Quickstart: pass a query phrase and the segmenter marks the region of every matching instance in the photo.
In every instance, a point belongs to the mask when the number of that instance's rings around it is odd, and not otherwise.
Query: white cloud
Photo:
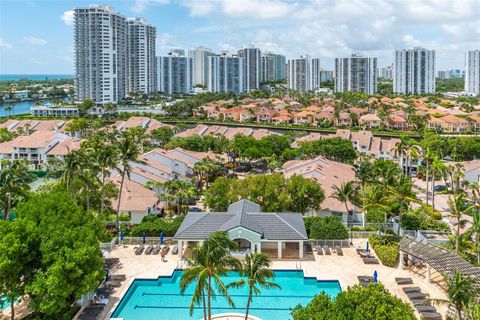
[[[132,12],[139,13],[140,13],[144,12],[147,8],[149,6],[153,4],[157,4],[161,5],[168,4],[169,2],[169,0],[135,0],[133,6],[130,8]]]
[[[48,44],[47,43],[47,41],[43,39],[31,36],[26,36],[22,39],[28,43],[32,45],[36,45],[40,46]]]
[[[9,43],[5,42],[6,41],[2,38],[0,38],[0,49],[11,49],[12,47],[13,46]]]
[[[61,17],[60,17],[66,25],[71,26],[73,26],[74,12],[73,10],[67,10],[69,11],[65,11]]]
[[[421,41],[417,40],[413,35],[407,34],[402,37],[402,41],[403,41],[405,45],[409,47],[418,46],[422,45]]]
[[[203,0],[186,0],[182,2],[183,6],[189,9],[190,15],[191,16],[195,17],[196,16],[204,16],[209,14],[215,10],[216,5],[213,1]]]

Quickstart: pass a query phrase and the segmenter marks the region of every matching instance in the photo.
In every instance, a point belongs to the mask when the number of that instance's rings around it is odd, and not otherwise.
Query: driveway
[[[441,194],[435,193],[435,208],[441,212],[444,217],[450,215],[450,210],[448,206],[448,202],[449,196],[448,194]],[[426,181],[421,180],[415,178],[413,188],[417,194],[417,198],[421,200],[422,202],[426,203]],[[432,192],[431,188],[433,184],[429,183],[429,189],[430,187],[429,196],[429,204],[432,204]],[[434,185],[444,185],[444,181],[436,181]],[[418,207],[418,205],[414,206],[412,207]]]

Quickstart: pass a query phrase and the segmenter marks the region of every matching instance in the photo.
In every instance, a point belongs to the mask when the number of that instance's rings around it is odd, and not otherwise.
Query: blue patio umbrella
[[[143,244],[145,244],[146,240],[146,235],[144,231],[142,235],[143,240]]]
[[[376,270],[375,269],[373,276],[373,281],[374,283],[378,283],[378,274]]]
[[[366,245],[366,250],[368,253],[369,249],[369,243],[367,240]]]
[[[120,230],[120,240],[123,241],[124,239],[124,231],[122,230]]]
[[[106,274],[105,278],[105,282],[108,282],[109,280],[109,269],[107,268],[105,268]]]
[[[163,231],[160,235],[160,244],[163,244],[164,238],[164,236]]]

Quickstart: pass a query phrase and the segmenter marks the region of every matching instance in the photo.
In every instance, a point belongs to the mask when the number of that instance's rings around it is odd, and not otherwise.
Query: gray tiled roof
[[[285,212],[275,213],[260,212],[261,209],[259,205],[247,200],[242,200],[229,206],[228,212],[218,213],[202,213],[192,212],[188,213],[174,237],[174,239],[192,240],[198,240],[208,238],[214,231],[227,231],[240,226],[260,234],[263,240],[307,240],[307,235],[304,224],[302,215],[298,213]]]

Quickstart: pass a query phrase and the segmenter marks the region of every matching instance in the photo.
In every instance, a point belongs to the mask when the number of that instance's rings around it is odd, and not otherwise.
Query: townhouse
[[[299,175],[312,180],[320,184],[325,193],[325,199],[320,206],[320,210],[310,210],[307,214],[324,217],[325,216],[335,216],[340,218],[346,223],[352,223],[364,225],[364,218],[360,209],[350,202],[344,203],[334,198],[335,186],[339,187],[344,183],[355,180],[355,172],[353,166],[329,160],[321,156],[307,160],[293,160],[286,162],[283,166],[284,172],[284,176],[288,178],[294,175]]]

